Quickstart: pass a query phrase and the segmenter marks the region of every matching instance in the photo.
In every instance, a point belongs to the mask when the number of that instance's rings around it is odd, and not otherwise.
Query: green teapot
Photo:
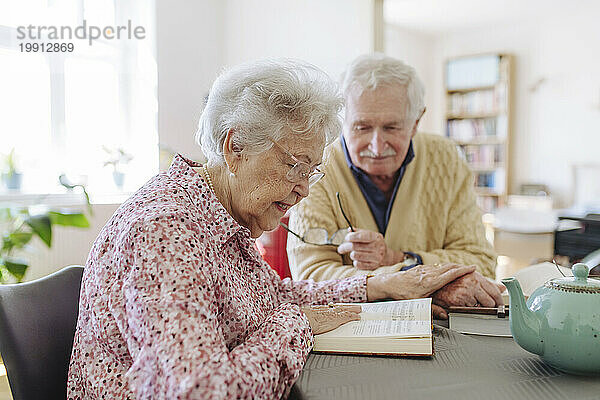
[[[510,310],[509,315],[511,331],[514,339],[523,349],[539,355],[543,361],[564,372],[581,375],[600,375],[600,281],[588,278],[589,268],[584,264],[578,263],[572,267],[573,277],[551,279],[534,291],[526,303],[519,283],[514,277],[501,280],[508,290],[510,298]]]

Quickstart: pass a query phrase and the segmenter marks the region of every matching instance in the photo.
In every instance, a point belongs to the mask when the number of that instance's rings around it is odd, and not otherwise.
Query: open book
[[[431,298],[371,303],[362,303],[361,320],[347,323],[331,331],[315,336],[313,352],[381,355],[388,355],[433,356],[433,346],[431,310]]]

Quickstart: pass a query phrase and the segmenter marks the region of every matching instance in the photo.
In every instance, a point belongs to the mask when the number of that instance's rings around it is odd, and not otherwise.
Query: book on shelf
[[[499,105],[496,101],[494,90],[481,90],[465,93],[454,93],[449,96],[448,111],[449,114],[496,114],[499,108]]]
[[[486,213],[491,212],[497,208],[499,204],[498,199],[498,197],[488,196],[484,196],[480,194],[477,198],[476,201],[478,206],[482,211]]]
[[[498,194],[502,194],[505,190],[505,172],[504,168],[498,168],[494,170],[487,172],[477,172],[475,175],[475,186],[480,189],[489,191],[491,193]]]
[[[503,153],[504,154],[503,146],[499,145],[481,145],[477,146],[471,145],[461,145],[460,147],[464,155],[467,162],[472,166],[493,166],[500,165],[504,159]]]
[[[432,320],[431,313],[431,298],[370,303],[361,303],[362,309],[360,321],[352,321],[326,333],[315,335],[313,351],[325,353],[359,354],[374,355],[407,356],[433,356]]]
[[[501,56],[497,54],[482,55],[467,57],[460,57],[449,60],[446,64],[446,86],[448,90],[454,90],[483,87],[489,87],[494,85],[500,80],[505,69],[503,65]]]
[[[448,118],[446,135],[450,138],[458,142],[471,142],[475,143],[480,142],[484,144],[494,141],[499,144],[505,141],[507,134],[507,120],[506,115],[500,115],[498,116],[469,118],[465,116],[459,118],[458,116],[452,116]]]
[[[445,90],[446,110],[445,116],[446,126],[446,136],[457,144],[465,155],[465,159],[474,172],[478,206],[485,212],[490,212],[504,204],[508,184],[506,170],[509,166],[510,108],[510,63],[511,57],[506,54],[483,54],[479,55],[452,58],[446,62]]]

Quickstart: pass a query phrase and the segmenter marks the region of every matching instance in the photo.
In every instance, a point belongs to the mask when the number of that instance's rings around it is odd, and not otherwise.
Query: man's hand
[[[505,289],[504,285],[492,281],[484,277],[478,272],[472,272],[461,277],[449,283],[435,292],[432,296],[434,303],[442,307],[447,308],[451,306],[468,306],[470,307],[480,305],[486,307],[495,307],[504,304],[501,294]]]
[[[345,242],[338,246],[337,251],[340,255],[348,253],[353,262],[353,266],[358,269],[367,270],[373,270],[383,266],[392,265],[404,261],[405,257],[404,253],[400,251],[394,251],[387,246],[381,233],[358,228],[355,232],[349,232],[345,237]]]
[[[441,288],[466,274],[472,274],[475,270],[475,266],[464,266],[453,264],[445,264],[443,265],[420,265],[405,271],[401,271],[387,274],[382,274],[371,277],[367,281],[367,293],[368,301],[374,301],[387,298],[398,300],[407,299],[423,298],[429,296]]]

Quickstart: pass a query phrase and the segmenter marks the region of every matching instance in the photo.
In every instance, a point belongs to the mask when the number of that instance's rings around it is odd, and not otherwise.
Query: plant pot
[[[2,179],[7,189],[12,190],[18,190],[21,188],[22,174],[20,173],[5,174],[7,173],[3,174],[2,175]]]
[[[116,186],[120,189],[124,188],[123,187],[125,176],[125,174],[121,172],[115,171],[113,171],[113,179]]]

